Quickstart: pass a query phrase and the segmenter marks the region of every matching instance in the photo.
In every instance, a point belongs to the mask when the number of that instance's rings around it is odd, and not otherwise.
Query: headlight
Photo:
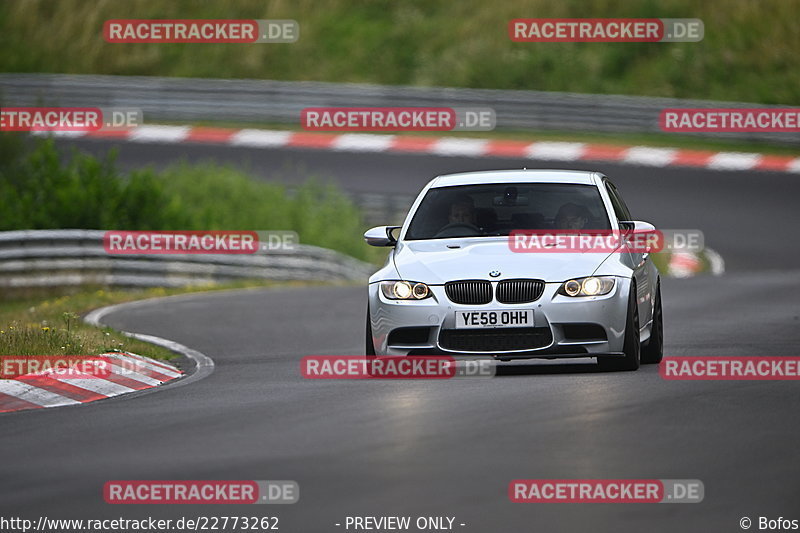
[[[381,292],[385,298],[396,300],[421,300],[431,296],[431,292],[428,286],[424,283],[404,281],[384,281],[380,283]]]
[[[615,277],[585,277],[566,281],[558,291],[561,294],[572,297],[581,296],[595,296],[608,294],[614,288],[615,282]]]
[[[564,283],[563,289],[565,293],[570,296],[574,296],[578,295],[581,289],[581,283],[575,280],[570,280]]]

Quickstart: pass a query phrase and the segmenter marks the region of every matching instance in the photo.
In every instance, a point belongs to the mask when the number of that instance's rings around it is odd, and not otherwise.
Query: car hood
[[[495,238],[483,237],[470,239],[438,239],[434,240],[402,242],[397,245],[394,256],[395,265],[402,279],[436,285],[459,279],[480,279],[497,280],[517,278],[543,279],[548,282],[561,282],[574,278],[592,275],[610,254],[593,252],[575,253],[518,253],[510,250],[507,237]],[[500,276],[489,277],[491,271],[500,271]]]

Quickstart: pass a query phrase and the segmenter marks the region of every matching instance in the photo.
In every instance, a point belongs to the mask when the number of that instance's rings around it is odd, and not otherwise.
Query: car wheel
[[[365,353],[367,357],[373,356],[372,357],[376,356],[376,354],[373,341],[371,325],[369,307],[367,307],[366,318],[366,324]]]
[[[644,364],[656,364],[661,362],[663,357],[663,319],[661,298],[660,283],[659,283],[656,291],[652,329],[650,338],[647,345],[641,350],[641,362]]]
[[[637,370],[640,365],[640,358],[641,348],[639,338],[639,322],[636,287],[632,284],[629,296],[628,306],[623,349],[625,356],[621,358],[617,357],[611,358],[598,358],[598,364],[601,370],[608,371],[628,371]]]

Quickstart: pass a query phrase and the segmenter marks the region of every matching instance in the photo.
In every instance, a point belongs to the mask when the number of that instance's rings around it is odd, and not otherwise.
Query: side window
[[[624,220],[628,221],[633,220],[629,210],[614,186],[610,181],[606,181],[605,183],[615,214],[619,220]]]

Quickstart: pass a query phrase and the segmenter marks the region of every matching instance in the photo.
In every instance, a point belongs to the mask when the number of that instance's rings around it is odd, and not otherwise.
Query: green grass
[[[134,0],[123,2],[108,0],[3,0],[0,7],[0,71],[295,80],[539,90],[693,98],[800,105],[800,32],[796,23],[800,7],[796,2],[780,0],[721,0],[710,2],[687,0],[526,0],[512,2],[403,0],[240,0],[233,2]],[[506,32],[510,18],[634,17],[699,18],[705,22],[705,39],[698,43],[512,43]],[[292,44],[108,44],[102,38],[103,21],[114,18],[209,19],[217,18],[296,19],[300,25],[300,40]]]
[[[82,322],[78,316],[94,308],[139,298],[167,295],[168,291],[161,289],[132,292],[85,288],[75,292],[46,297],[20,295],[4,302],[0,314],[0,355],[91,355],[116,350],[128,351],[160,359],[168,359],[175,356],[166,349],[125,337],[110,328],[96,328]]]

